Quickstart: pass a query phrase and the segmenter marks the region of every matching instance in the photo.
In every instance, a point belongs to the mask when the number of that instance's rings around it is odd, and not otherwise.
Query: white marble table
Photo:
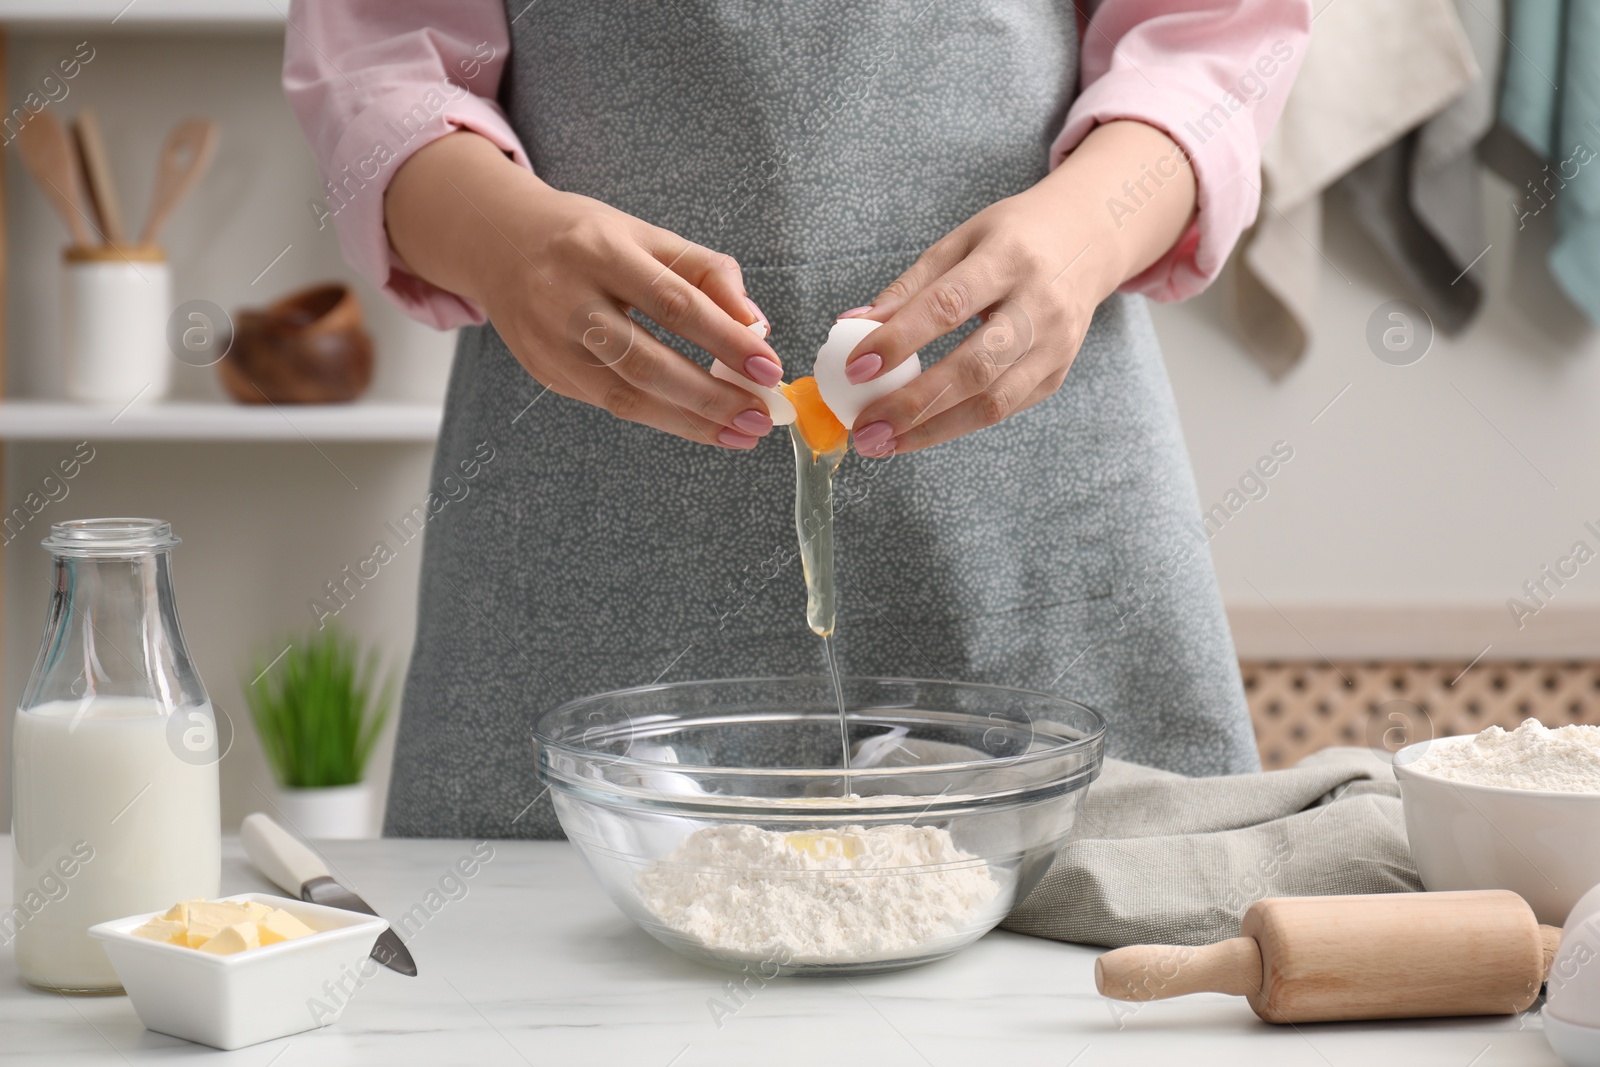
[[[711,1011],[730,976],[683,960],[632,926],[608,901],[568,844],[492,841],[493,859],[450,900],[448,871],[477,841],[385,841],[328,843],[323,850],[339,874],[389,918],[432,898],[442,905],[409,940],[421,973],[413,980],[382,970],[358,991],[339,1022],[323,1029],[226,1054],[146,1031],[125,998],[71,998],[34,991],[20,983],[11,950],[0,948],[0,1062],[57,1066],[169,1063],[306,1067],[319,1064],[626,1065],[689,1067],[706,1064],[938,1065],[988,1064],[1096,1067],[1112,1064],[1270,1064],[1276,1067],[1385,1067],[1390,1064],[1486,1067],[1559,1064],[1543,1039],[1540,1016],[1273,1028],[1256,1020],[1243,1001],[1214,994],[1145,1004],[1119,1018],[1092,987],[1092,950],[997,931],[956,957],[910,972],[851,980],[782,979],[755,990],[720,1025]],[[224,892],[272,889],[244,861],[236,839],[225,842]],[[0,837],[0,893],[8,897],[10,842]]]

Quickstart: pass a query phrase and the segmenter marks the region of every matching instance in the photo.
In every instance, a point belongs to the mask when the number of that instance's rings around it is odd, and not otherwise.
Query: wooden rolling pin
[[[1246,912],[1239,937],[1202,947],[1146,945],[1120,948],[1098,957],[1094,971],[1100,994],[1119,1000],[1146,1001],[1209,991],[1245,996],[1260,1019],[1273,1023],[1506,1014],[1524,1011],[1537,997],[1562,935],[1559,928],[1540,925],[1528,905],[1514,892],[1499,890],[1262,899]]]

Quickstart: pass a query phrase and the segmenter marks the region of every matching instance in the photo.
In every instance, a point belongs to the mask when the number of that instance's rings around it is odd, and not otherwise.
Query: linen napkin
[[[1600,159],[1600,13],[1600,6],[1591,2],[1515,0],[1509,7],[1508,34],[1509,42],[1498,118],[1547,164],[1547,169],[1520,191],[1514,209],[1522,229],[1524,213],[1537,215],[1553,200],[1558,234],[1548,256],[1549,267],[1564,294],[1593,322],[1600,323]]]
[[[1109,758],[1087,793],[1074,834],[1037,888],[1001,924],[1004,929],[1057,940],[1108,946],[1148,943],[1197,945],[1237,936],[1245,910],[1263,897],[1420,891],[1421,885],[1410,857],[1396,780],[1384,756],[1364,748],[1330,748],[1311,755],[1289,770],[1196,779]]]
[[[1281,118],[1262,153],[1263,205],[1256,225],[1241,243],[1231,298],[1236,326],[1250,353],[1274,380],[1289,372],[1309,345],[1322,269],[1322,193],[1364,161],[1451,105],[1482,75],[1453,0],[1342,0],[1323,6],[1314,21],[1310,44]]]

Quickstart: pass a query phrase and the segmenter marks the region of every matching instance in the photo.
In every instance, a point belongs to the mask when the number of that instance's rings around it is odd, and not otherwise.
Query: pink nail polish
[[[756,317],[757,321],[768,326],[770,331],[770,324],[768,319],[759,307],[753,300],[746,296],[745,301],[750,311]]]
[[[753,436],[760,437],[770,432],[773,425],[769,416],[762,411],[751,409],[740,413],[732,420],[734,427]]]
[[[736,449],[749,449],[755,447],[758,438],[731,429],[723,428],[717,435],[717,440],[725,446]]]
[[[879,354],[869,352],[848,363],[845,368],[847,378],[851,383],[859,384],[870,379],[880,371],[884,362]]]
[[[892,425],[885,421],[877,421],[854,432],[854,439],[857,450],[863,454],[875,456],[892,450],[894,441]]]
[[[855,317],[864,314],[873,310],[873,305],[866,305],[848,310],[840,314],[837,318],[842,319]]]
[[[758,384],[769,387],[776,386],[783,378],[783,369],[781,365],[769,357],[762,355],[753,355],[746,359],[743,366],[746,376]]]

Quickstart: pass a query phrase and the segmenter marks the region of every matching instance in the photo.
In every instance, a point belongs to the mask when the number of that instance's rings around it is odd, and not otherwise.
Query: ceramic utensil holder
[[[63,369],[66,395],[75,401],[122,406],[136,400],[146,402],[166,396],[170,382],[172,357],[167,346],[167,320],[172,309],[170,270],[163,250],[153,245],[125,246],[68,247],[63,254]]]

